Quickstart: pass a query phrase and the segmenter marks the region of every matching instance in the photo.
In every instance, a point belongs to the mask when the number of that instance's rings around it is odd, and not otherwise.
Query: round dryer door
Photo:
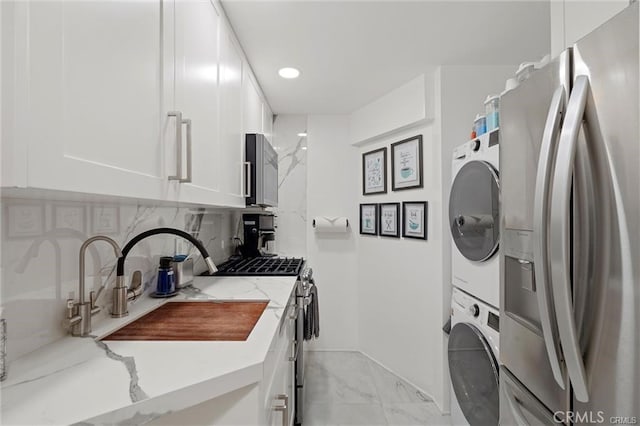
[[[453,239],[458,249],[463,256],[472,261],[483,261],[488,259],[496,252],[499,242],[499,185],[497,172],[491,164],[483,161],[471,161],[463,166],[456,175],[451,189],[449,205],[449,217],[450,227]]]
[[[461,410],[470,425],[498,425],[499,419],[499,367],[490,346],[480,330],[471,324],[459,323],[452,328],[449,338],[448,349],[448,358],[452,387]]]

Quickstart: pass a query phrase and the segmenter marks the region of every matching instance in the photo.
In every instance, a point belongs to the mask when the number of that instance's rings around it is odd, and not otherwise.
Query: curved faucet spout
[[[80,249],[79,256],[79,303],[85,303],[85,252],[89,245],[96,241],[104,241],[108,243],[113,247],[115,256],[118,258],[122,258],[122,253],[120,248],[118,244],[112,239],[108,237],[98,235],[100,236],[95,236],[88,239],[83,243]]]
[[[211,274],[217,272],[217,268],[203,244],[185,231],[173,228],[156,228],[141,233],[130,240],[122,249],[122,257],[118,258],[117,269],[117,277],[124,277],[124,262],[129,252],[135,244],[144,239],[153,235],[164,234],[170,234],[179,236],[191,242],[200,252]]]

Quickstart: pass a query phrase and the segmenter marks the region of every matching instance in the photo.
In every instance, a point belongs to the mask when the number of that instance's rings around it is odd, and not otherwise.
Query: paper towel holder
[[[314,218],[312,222],[312,227],[315,228],[316,228],[316,221]],[[350,227],[349,221],[350,220],[346,219],[346,226],[349,227]]]

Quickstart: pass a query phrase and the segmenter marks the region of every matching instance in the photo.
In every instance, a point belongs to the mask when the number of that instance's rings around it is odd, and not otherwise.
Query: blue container
[[[160,264],[158,272],[156,294],[160,295],[173,293],[176,291],[175,284],[175,279],[173,270],[171,265],[173,258],[171,257],[160,257]]]
[[[474,129],[477,137],[478,136],[479,136],[485,133],[486,133],[487,129],[486,122],[486,117],[483,115],[478,115],[474,121]]]
[[[499,126],[499,96],[495,95],[489,97],[485,100],[486,126],[488,131],[496,130]]]

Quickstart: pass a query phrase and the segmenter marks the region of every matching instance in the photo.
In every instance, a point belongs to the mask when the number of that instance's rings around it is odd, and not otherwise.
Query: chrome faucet
[[[122,317],[128,315],[128,300],[131,299],[132,290],[127,288],[125,284],[124,271],[124,264],[126,257],[133,246],[143,239],[153,235],[164,234],[171,234],[179,236],[191,242],[200,252],[211,274],[216,272],[217,268],[203,244],[192,236],[184,231],[172,228],[156,228],[141,233],[130,240],[122,249],[122,254],[119,258],[117,264],[117,272],[116,283],[113,292],[113,302],[111,314],[112,317]],[[136,274],[134,274],[132,288],[136,285]]]
[[[111,245],[117,258],[122,258],[122,253],[117,243],[111,238],[104,236],[95,236],[88,239],[82,244],[79,254],[79,293],[78,302],[74,303],[73,299],[67,299],[67,314],[65,323],[70,329],[72,335],[77,336],[87,336],[91,331],[91,317],[101,310],[96,305],[97,298],[94,291],[90,292],[90,299],[88,303],[85,299],[85,254],[88,247],[95,241],[105,241]]]

